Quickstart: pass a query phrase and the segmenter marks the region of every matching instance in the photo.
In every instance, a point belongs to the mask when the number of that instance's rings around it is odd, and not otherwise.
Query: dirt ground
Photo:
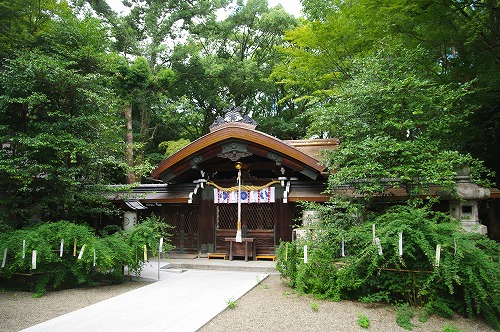
[[[335,302],[318,300],[308,296],[300,295],[283,283],[278,275],[272,274],[241,298],[234,301],[235,308],[225,310],[200,329],[201,332],[220,331],[341,331],[366,331],[357,323],[360,316],[366,317],[370,325],[367,331],[407,331],[396,324],[396,311],[393,307],[385,305],[371,305],[350,301]],[[40,298],[32,298],[33,293],[19,292],[0,292],[0,332],[17,331],[81,308],[118,295],[148,284],[147,282],[127,282],[119,285],[79,288],[47,293]],[[442,331],[445,326],[456,327],[459,331],[476,332],[490,332],[494,330],[481,320],[471,320],[456,316],[452,321],[431,315],[426,322],[419,322],[417,316],[412,320],[415,326],[412,331]]]

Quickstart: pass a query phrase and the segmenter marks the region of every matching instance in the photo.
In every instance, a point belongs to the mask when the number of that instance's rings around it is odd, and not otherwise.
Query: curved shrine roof
[[[277,169],[277,173],[281,172],[294,173],[298,172],[311,179],[317,179],[325,170],[325,166],[320,165],[318,151],[320,146],[330,149],[338,144],[338,140],[285,141],[280,140],[268,134],[255,130],[255,126],[240,122],[229,122],[217,126],[209,133],[198,139],[172,155],[160,163],[152,173],[152,177],[168,182],[175,182],[186,181],[199,178],[200,172],[210,172],[214,174],[226,170],[234,171],[234,162],[239,161],[253,170]]]

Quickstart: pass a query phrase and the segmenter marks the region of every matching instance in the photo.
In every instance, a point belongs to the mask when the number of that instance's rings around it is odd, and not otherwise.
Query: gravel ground
[[[237,301],[235,309],[227,309],[201,328],[199,332],[226,331],[264,331],[268,332],[277,331],[341,331],[346,332],[367,330],[360,327],[357,322],[360,314],[368,317],[370,324],[368,331],[407,331],[396,324],[396,311],[393,307],[385,305],[363,304],[358,302],[348,301],[337,302],[316,300],[312,297],[298,294],[292,289],[284,284],[278,275],[271,275],[260,284]],[[412,320],[415,326],[412,331],[442,331],[445,326],[452,325],[461,331],[474,332],[495,331],[484,322],[468,320],[461,317],[455,317],[452,321],[431,315],[425,323],[418,322],[418,317]],[[317,311],[312,308],[317,306]]]
[[[149,282],[126,282],[121,284],[96,287],[88,287],[64,290],[52,292],[48,292],[40,298],[33,298],[33,293],[25,292],[0,292],[0,332],[9,332],[18,331],[62,315],[121,294],[149,284]]]
[[[406,331],[397,325],[395,319],[395,311],[392,307],[383,305],[368,305],[350,301],[336,302],[317,300],[308,296],[301,296],[283,283],[278,275],[271,275],[237,301],[235,309],[227,309],[201,328],[199,332],[222,331],[337,331],[366,331],[357,324],[359,315],[365,315],[370,321],[369,331]],[[40,298],[32,298],[32,293],[18,292],[8,292],[0,293],[0,331],[17,331],[64,314],[148,284],[147,282],[128,282],[118,285],[72,289],[48,293]],[[445,326],[452,325],[462,331],[473,332],[495,331],[483,322],[468,320],[457,316],[452,321],[432,316],[424,323],[414,319],[415,327],[412,331],[442,331]]]

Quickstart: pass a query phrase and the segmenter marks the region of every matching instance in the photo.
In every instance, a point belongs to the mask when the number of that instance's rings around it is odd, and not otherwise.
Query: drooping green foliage
[[[497,291],[500,286],[500,244],[477,234],[463,232],[457,222],[446,215],[421,208],[396,207],[358,226],[346,228],[338,227],[342,220],[325,219],[321,226],[304,239],[289,243],[282,243],[278,251],[278,269],[287,280],[300,291],[335,300],[350,299],[359,299],[367,301],[402,301],[411,305],[424,306],[430,312],[449,317],[455,312],[472,316],[477,314],[486,317],[495,328],[499,328],[500,297]],[[380,239],[382,255],[374,242],[372,225],[375,225],[375,236]],[[303,244],[308,244],[308,263],[303,262]],[[441,246],[439,265],[435,264],[437,245]],[[399,236],[402,232],[403,255],[399,256]],[[341,257],[343,237],[345,257]]]
[[[38,226],[7,232],[0,234],[0,249],[3,255],[7,251],[4,267],[0,269],[0,278],[13,284],[17,284],[26,277],[36,296],[42,296],[47,290],[92,283],[107,280],[118,282],[123,281],[123,266],[127,266],[139,276],[144,263],[144,244],[148,251],[154,255],[158,254],[160,236],[164,237],[163,250],[167,251],[172,249],[168,237],[167,228],[163,222],[156,217],[149,217],[129,231],[120,231],[113,234],[99,237],[95,235],[91,228],[66,221],[61,221],[53,223],[45,223]],[[36,250],[36,266],[32,265],[34,252]],[[61,255],[61,242],[63,250]]]

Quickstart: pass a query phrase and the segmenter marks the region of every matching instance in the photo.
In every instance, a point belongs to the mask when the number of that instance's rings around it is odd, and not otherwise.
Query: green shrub
[[[150,252],[157,253],[160,236],[165,236],[164,250],[168,252],[172,248],[169,242],[168,236],[165,232],[166,225],[155,216],[148,218],[128,232],[119,232],[101,237],[96,236],[90,227],[83,225],[77,225],[67,221],[42,224],[34,227],[18,230],[12,230],[6,233],[0,234],[0,250],[3,258],[4,249],[8,249],[4,268],[0,268],[0,277],[15,283],[16,279],[27,278],[30,288],[34,290],[36,296],[40,296],[50,288],[71,287],[81,284],[90,284],[103,280],[118,282],[123,281],[123,265],[130,266],[139,275],[144,261],[143,252],[145,244]],[[36,270],[32,265],[32,253],[36,249]],[[63,239],[63,255],[60,257],[60,246]],[[135,255],[140,247],[141,255]],[[23,240],[25,244],[23,256]]]
[[[396,314],[396,321],[397,325],[407,330],[411,330],[416,326],[412,323],[412,319],[414,315],[414,308],[409,306],[406,302],[405,304],[398,306],[398,308]]]
[[[309,242],[308,263],[304,264],[302,260],[303,250],[300,241],[280,245],[277,257],[277,267],[289,284],[302,292],[313,294],[319,298],[344,299],[357,299],[370,302],[380,300],[423,307],[426,311],[449,317],[455,313],[484,316],[494,328],[499,329],[500,295],[497,291],[500,287],[500,244],[481,235],[463,232],[458,222],[450,219],[449,215],[430,211],[429,209],[402,206],[392,208],[380,215],[368,220],[363,224],[345,229],[337,226],[342,222],[324,222],[320,231],[316,231],[314,240]],[[380,240],[383,251],[381,256],[372,238],[372,224],[376,224],[376,235]],[[436,244],[441,244],[441,258],[439,267],[435,267]],[[399,232],[403,232],[403,256],[399,257],[398,248]],[[342,236],[344,236],[346,257],[341,257],[340,250]],[[284,246],[288,247],[287,261],[283,261]]]
[[[363,328],[368,329],[370,325],[370,321],[368,317],[366,315],[360,314],[358,316],[358,325]]]
[[[442,330],[442,332],[467,332],[464,330],[459,330],[456,326],[449,324],[445,326],[444,326]]]

